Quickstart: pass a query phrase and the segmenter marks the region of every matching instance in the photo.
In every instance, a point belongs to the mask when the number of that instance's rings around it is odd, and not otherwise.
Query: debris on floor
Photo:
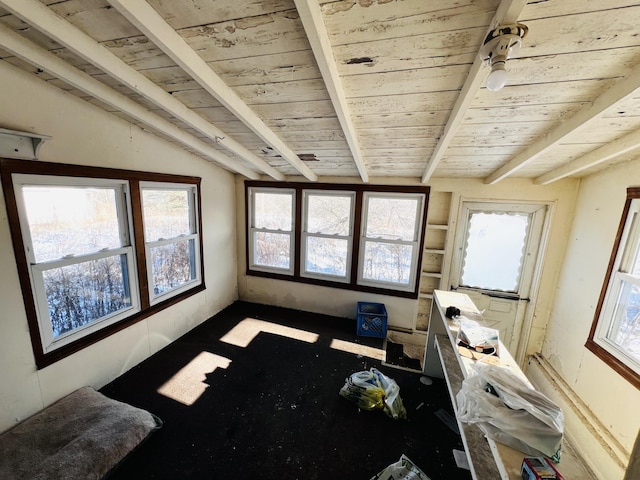
[[[470,466],[465,452],[460,450],[454,449],[453,454],[457,467],[463,469],[470,470]]]
[[[340,395],[356,404],[360,409],[367,410],[374,410],[381,409],[390,417],[394,419],[406,419],[407,413],[400,396],[400,388],[394,380],[388,377],[375,368],[372,368],[368,371],[355,372],[345,379],[345,383],[339,392]]]
[[[403,454],[398,461],[390,465],[370,479],[373,480],[430,480],[428,476],[405,455]]]

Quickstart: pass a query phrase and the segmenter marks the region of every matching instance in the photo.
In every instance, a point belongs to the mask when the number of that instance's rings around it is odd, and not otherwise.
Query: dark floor
[[[156,432],[113,472],[110,479],[369,479],[404,453],[433,480],[469,480],[469,472],[456,467],[452,451],[463,449],[460,438],[443,420],[443,411],[451,413],[451,404],[443,380],[436,380],[429,386],[420,383],[420,374],[385,366],[365,355],[346,352],[354,345],[382,348],[382,339],[355,336],[356,321],[241,302],[237,302],[102,389],[105,395],[149,410],[164,421],[164,427]],[[393,420],[380,411],[363,411],[337,394],[349,374],[375,367],[397,382],[408,414],[408,420]],[[184,404],[157,392],[179,371],[182,385],[193,394]],[[253,324],[254,334],[243,344],[236,333],[247,326],[246,317],[272,323]],[[272,324],[289,327],[283,332],[274,332]],[[180,396],[181,388],[174,388],[169,395]]]

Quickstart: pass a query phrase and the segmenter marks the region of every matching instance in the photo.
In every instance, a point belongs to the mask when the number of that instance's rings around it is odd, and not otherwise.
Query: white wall
[[[0,279],[0,432],[84,384],[99,388],[182,335],[237,299],[235,233],[235,188],[232,174],[185,152],[178,147],[132,125],[5,63],[0,61],[0,127],[53,136],[40,149],[40,159],[44,161],[198,176],[202,178],[202,205],[205,278],[207,289],[163,311],[39,371],[35,367],[3,197],[0,196],[0,261],[3,270]]]
[[[640,426],[640,392],[583,346],[589,334],[625,201],[627,187],[640,185],[640,159],[616,166],[583,179],[580,186],[575,217],[569,237],[567,252],[563,262],[549,324],[546,332],[541,358],[531,362],[528,372],[539,386],[551,396],[564,403],[568,424],[588,423],[590,427],[574,430],[578,437],[574,443],[582,449],[582,453],[602,479],[622,479],[624,466]]]

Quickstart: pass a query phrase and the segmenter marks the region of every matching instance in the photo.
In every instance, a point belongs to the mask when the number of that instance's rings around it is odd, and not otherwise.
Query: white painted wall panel
[[[591,413],[591,418],[604,428],[604,442],[608,444],[607,435],[619,442],[623,452],[631,449],[640,425],[640,392],[585,348],[584,344],[588,337],[626,197],[626,187],[640,185],[640,159],[622,164],[583,179],[579,190],[576,212],[569,238],[566,257],[563,262],[555,300],[541,353]],[[622,479],[622,467],[610,458],[604,458],[597,467],[604,478]],[[597,434],[593,439],[583,436],[583,455],[591,460],[603,458]],[[540,388],[552,390],[554,386],[545,381]]]
[[[182,335],[237,299],[235,221],[235,185],[231,174],[75,97],[60,90],[4,62],[0,62],[0,77],[2,81],[0,92],[0,127],[50,135],[54,138],[45,143],[40,152],[40,160],[45,161],[198,176],[202,178],[203,235],[206,290],[99,342],[38,372],[34,362],[3,197],[0,196],[0,261],[3,270],[0,276],[0,366],[0,432],[82,385],[89,385],[99,388]]]

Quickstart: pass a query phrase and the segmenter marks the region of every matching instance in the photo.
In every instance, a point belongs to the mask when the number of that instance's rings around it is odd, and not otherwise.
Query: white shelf
[[[436,272],[422,272],[422,276],[426,277],[437,278],[442,278],[442,273]]]
[[[448,225],[444,224],[427,224],[427,228],[429,229],[440,230],[448,230]]]

